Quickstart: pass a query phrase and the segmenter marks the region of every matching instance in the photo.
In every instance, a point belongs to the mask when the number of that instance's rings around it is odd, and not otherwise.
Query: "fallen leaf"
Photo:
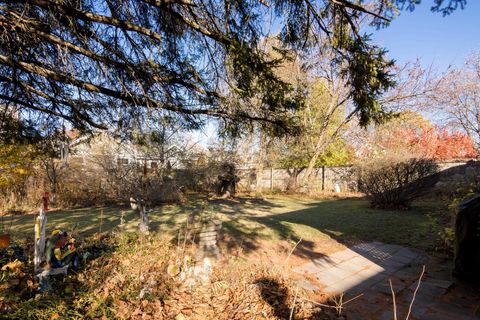
[[[12,271],[14,271],[23,267],[23,263],[21,261],[15,260],[15,261],[8,263],[2,267],[1,271],[7,271],[9,268]]]
[[[180,313],[176,315],[175,320],[186,320],[186,317],[181,313]]]
[[[53,314],[50,318],[50,320],[55,320],[60,318],[60,315],[57,313]]]

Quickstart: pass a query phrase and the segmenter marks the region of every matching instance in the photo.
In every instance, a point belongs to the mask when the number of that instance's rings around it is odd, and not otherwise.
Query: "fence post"
[[[273,190],[273,166],[270,170],[270,190]]]
[[[326,190],[325,189],[325,166],[322,166],[322,191]]]
[[[41,209],[39,215],[36,219],[35,224],[35,236],[34,259],[34,265],[35,273],[39,269],[40,265],[43,260],[45,247],[46,233],[46,226],[47,218],[43,209]]]

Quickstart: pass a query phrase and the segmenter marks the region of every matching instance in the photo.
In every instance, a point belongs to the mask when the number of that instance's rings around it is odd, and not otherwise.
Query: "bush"
[[[375,207],[386,208],[398,208],[407,209],[414,199],[425,194],[430,188],[434,186],[438,179],[438,166],[433,160],[412,158],[406,160],[387,158],[382,158],[370,162],[357,167],[357,178],[359,191],[365,193],[370,199],[371,205]]]

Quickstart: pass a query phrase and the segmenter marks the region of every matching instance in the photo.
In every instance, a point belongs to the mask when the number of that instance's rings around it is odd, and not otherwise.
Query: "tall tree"
[[[442,112],[446,113],[452,125],[463,130],[474,142],[478,151],[480,148],[480,52],[472,54],[466,61],[464,66],[449,71],[447,75],[443,78],[442,84],[438,89],[434,98],[433,102]]]
[[[431,159],[444,161],[475,158],[478,154],[474,147],[473,141],[464,133],[450,130],[433,125],[417,112],[403,111],[394,119],[383,125],[372,128],[368,131],[363,131],[363,137],[357,145],[357,156],[360,160],[371,159],[377,157],[388,157],[409,158],[413,157]]]
[[[355,4],[345,0],[294,1],[280,0],[270,2],[260,1],[202,0],[141,0],[32,0],[28,1],[9,0],[0,2],[0,102],[17,109],[23,119],[34,120],[30,124],[61,126],[65,120],[81,130],[113,127],[127,128],[135,118],[141,118],[150,109],[162,109],[172,116],[179,117],[186,126],[196,128],[209,116],[223,118],[227,125],[238,127],[251,121],[261,121],[284,131],[293,128],[290,111],[301,103],[301,99],[292,91],[290,86],[276,77],[272,70],[282,59],[269,59],[259,44],[266,32],[265,16],[272,14],[281,27],[280,40],[286,50],[307,50],[313,46],[323,46],[335,49],[334,61],[342,61],[342,69],[352,88],[352,97],[363,125],[381,117],[380,107],[376,101],[379,95],[393,84],[389,70],[392,62],[386,59],[384,50],[372,44],[366,35],[360,35],[357,24],[365,15],[373,16],[375,24],[386,23],[394,13],[392,6],[418,1],[377,0],[373,9],[367,10],[361,1]],[[262,92],[262,104],[250,104],[251,98],[258,98],[257,92]],[[237,99],[230,99],[233,94]]]
[[[300,120],[302,128],[301,133],[295,136],[285,138],[278,144],[280,160],[282,166],[290,168],[305,168],[304,179],[300,182],[303,184],[307,183],[315,167],[322,164],[325,165],[328,160],[326,156],[326,151],[333,145],[337,146],[339,154],[346,150],[342,145],[340,137],[347,125],[349,118],[346,114],[346,107],[348,99],[348,89],[342,81],[342,77],[337,77],[331,71],[315,75],[315,77],[306,83],[307,95],[304,107],[296,113]],[[330,148],[329,155],[339,160],[337,153]],[[296,181],[297,172],[293,172],[294,178]]]
[[[338,69],[336,64],[331,64],[332,56],[324,51],[309,58],[307,62],[309,72],[308,81],[304,81],[307,93],[304,108],[298,110],[296,114],[301,120],[302,131],[299,135],[285,139],[290,143],[283,144],[281,149],[290,168],[306,168],[301,184],[307,184],[316,166],[328,164],[333,165],[344,164],[349,161],[349,148],[343,141],[345,135],[351,126],[352,121],[356,119],[354,116],[359,110],[351,106],[351,91],[347,80]],[[424,106],[430,106],[429,102],[437,87],[440,80],[434,76],[431,68],[423,69],[418,61],[400,66],[394,66],[396,86],[382,95],[378,100],[381,104],[386,119],[403,110],[420,109]]]

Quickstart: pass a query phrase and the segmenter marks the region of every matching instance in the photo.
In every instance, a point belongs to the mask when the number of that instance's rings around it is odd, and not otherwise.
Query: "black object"
[[[224,173],[223,175],[219,175],[218,178],[219,182],[220,182],[216,193],[220,196],[228,195],[229,196],[234,196],[236,192],[236,184],[240,179],[235,174],[235,165],[230,163],[226,163],[222,165],[222,169]]]
[[[456,218],[455,233],[455,267],[453,273],[454,277],[465,279],[471,279],[480,280],[480,194],[474,198],[460,204]]]

